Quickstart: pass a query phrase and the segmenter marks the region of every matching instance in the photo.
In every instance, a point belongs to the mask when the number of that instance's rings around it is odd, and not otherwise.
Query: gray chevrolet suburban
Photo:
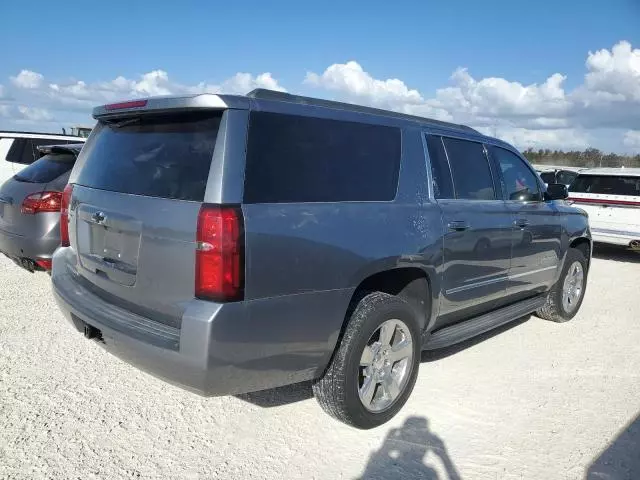
[[[545,186],[528,162],[510,145],[465,126],[381,110],[257,89],[246,96],[208,94],[141,99],[98,107],[93,111],[98,123],[79,156],[61,201],[61,246],[53,257],[52,286],[61,309],[76,328],[122,359],[165,380],[204,395],[236,394],[312,380],[314,393],[325,412],[357,428],[372,428],[392,418],[408,399],[417,377],[422,350],[450,346],[535,312],[540,317],[561,323],[576,316],[584,295],[592,245],[586,213],[566,204],[567,187],[556,184]]]

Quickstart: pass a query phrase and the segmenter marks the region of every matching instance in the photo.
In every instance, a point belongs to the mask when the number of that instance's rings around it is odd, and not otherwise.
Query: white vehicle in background
[[[593,241],[631,247],[640,250],[640,168],[596,168],[582,171],[571,185],[568,201],[588,212]]]
[[[64,144],[85,142],[86,138],[74,135],[43,133],[4,131],[0,131],[0,185],[18,173],[39,158],[38,148],[36,147],[56,144],[59,145]]]

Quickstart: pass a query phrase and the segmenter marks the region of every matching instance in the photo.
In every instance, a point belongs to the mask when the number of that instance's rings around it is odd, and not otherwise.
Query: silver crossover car
[[[82,147],[82,143],[56,146],[40,147],[40,158],[4,183],[0,189],[0,251],[19,265],[30,271],[51,271],[51,256],[60,243],[60,210],[63,192],[78,154]]]

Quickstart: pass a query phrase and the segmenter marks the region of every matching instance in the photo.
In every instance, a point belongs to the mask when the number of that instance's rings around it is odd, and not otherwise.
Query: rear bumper
[[[17,235],[0,229],[0,251],[13,260],[19,260],[24,258],[33,259],[48,259],[52,257],[53,253],[60,243],[59,237],[32,237]]]
[[[236,303],[220,304],[193,299],[187,303],[179,329],[168,327],[111,304],[82,286],[67,265],[64,248],[58,250],[54,256],[52,279],[54,295],[61,310],[78,331],[83,331],[85,324],[101,330],[103,348],[125,361],[159,378],[201,395],[208,396],[244,393],[286,385],[316,378],[326,367],[338,338],[344,311],[339,314],[344,296],[346,310],[351,292],[322,292],[294,299],[288,297]]]

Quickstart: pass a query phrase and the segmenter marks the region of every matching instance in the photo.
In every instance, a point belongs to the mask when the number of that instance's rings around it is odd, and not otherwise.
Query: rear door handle
[[[458,231],[462,231],[466,230],[470,228],[470,225],[465,221],[452,221],[448,223],[448,228],[451,230]]]
[[[13,199],[11,197],[5,196],[0,196],[0,203],[11,205],[13,203]]]
[[[529,221],[526,219],[522,218],[520,219],[516,219],[514,222],[514,224],[518,227],[523,228],[528,226],[529,225]]]

